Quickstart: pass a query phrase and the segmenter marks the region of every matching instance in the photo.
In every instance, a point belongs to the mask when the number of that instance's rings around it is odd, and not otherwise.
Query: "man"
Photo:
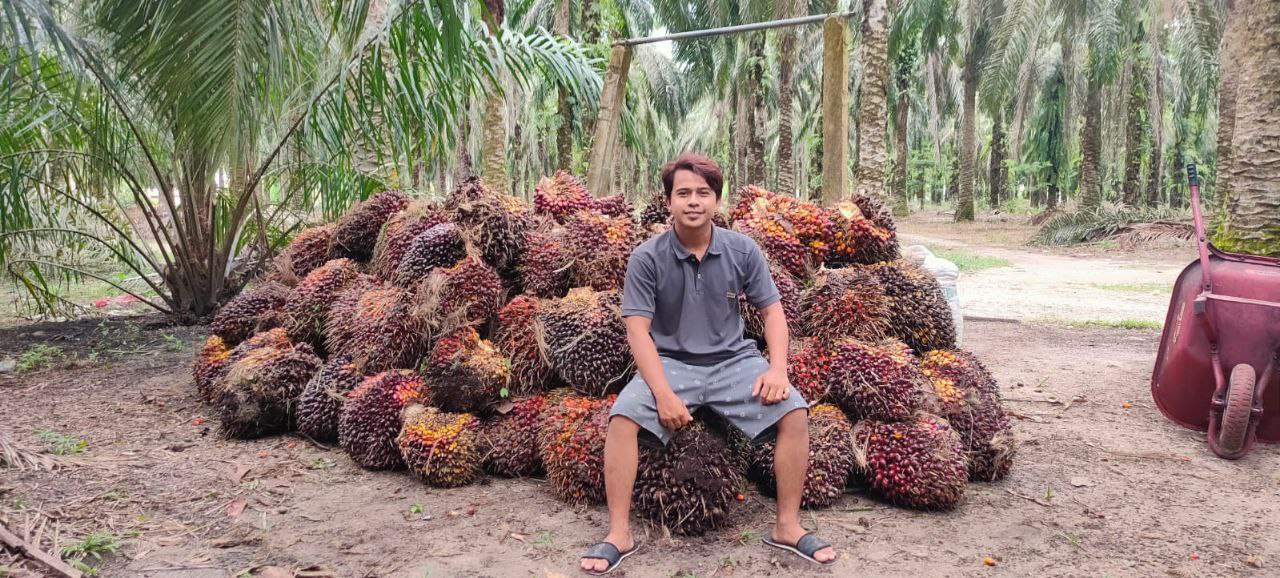
[[[581,569],[592,574],[608,573],[639,548],[629,529],[630,504],[637,470],[639,441],[666,443],[676,430],[692,422],[691,412],[703,406],[717,412],[754,441],[776,436],[774,471],[777,483],[777,520],[764,537],[764,542],[822,564],[833,563],[836,554],[830,546],[800,526],[800,506],[808,459],[807,403],[789,384],[787,373],[788,330],[778,292],[759,246],[747,236],[712,225],[721,198],[724,178],[715,162],[701,155],[684,154],[665,165],[661,174],[673,227],[641,244],[630,257],[624,285],[622,312],[638,374],[621,392],[611,411],[605,447],[605,482],[610,521],[609,534],[581,557]],[[738,304],[739,292],[760,312],[770,359],[766,362],[753,342],[745,339]]]

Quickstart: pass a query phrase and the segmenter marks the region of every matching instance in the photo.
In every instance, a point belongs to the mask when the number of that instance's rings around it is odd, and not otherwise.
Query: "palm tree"
[[[1130,83],[1126,114],[1124,174],[1122,203],[1132,208],[1139,205],[1142,191],[1140,173],[1149,120],[1147,116],[1147,80],[1148,56],[1144,48],[1144,37],[1142,25],[1139,23],[1129,51]]]
[[[1086,94],[1084,106],[1085,121],[1081,134],[1081,158],[1080,196],[1082,208],[1098,207],[1103,200],[1102,179],[1102,90],[1113,81],[1119,68],[1121,48],[1120,43],[1121,34],[1122,0],[1088,0],[1088,50],[1086,74]]]
[[[796,192],[795,179],[795,162],[793,152],[793,132],[792,128],[794,79],[794,71],[796,64],[796,32],[791,26],[778,31],[778,64],[779,68],[777,105],[778,109],[777,183],[778,190],[792,195]],[[807,12],[798,0],[775,0],[775,18],[782,19],[796,17]]]
[[[855,180],[857,191],[877,199],[885,199],[886,161],[887,105],[889,17],[886,0],[864,0],[864,18],[862,24],[861,56],[863,72],[861,89],[859,94],[858,135],[858,162]]]
[[[1003,0],[967,0],[964,18],[964,49],[962,79],[961,122],[959,150],[959,189],[956,201],[955,221],[973,221],[975,216],[974,199],[974,182],[976,135],[976,100],[983,65],[988,55],[992,33],[1004,13]]]
[[[559,169],[571,170],[573,147],[573,127],[574,117],[568,87],[562,86],[558,89],[557,102],[557,115],[559,122],[556,141],[557,145],[556,158],[556,164]],[[554,32],[565,38],[569,38],[571,0],[557,0],[554,18]]]
[[[1150,88],[1148,101],[1151,132],[1151,141],[1146,188],[1146,206],[1154,207],[1159,203],[1163,174],[1163,93],[1162,80],[1164,64],[1163,46],[1163,18],[1159,0],[1151,0],[1149,14],[1152,24],[1147,30],[1148,49],[1151,56]]]

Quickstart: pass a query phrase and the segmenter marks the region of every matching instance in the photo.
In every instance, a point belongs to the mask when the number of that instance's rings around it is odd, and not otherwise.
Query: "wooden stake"
[[[65,578],[82,578],[83,573],[69,566],[61,560],[41,550],[36,546],[29,543],[8,531],[3,524],[0,524],[0,541],[10,548],[42,564]]]
[[[586,187],[594,197],[607,195],[611,184],[620,129],[622,108],[625,101],[625,88],[632,54],[630,46],[614,45],[612,49],[604,80],[599,111],[590,152]]]
[[[823,152],[822,205],[831,207],[847,197],[848,136],[849,120],[848,99],[849,69],[846,45],[846,24],[843,18],[835,15],[824,19],[823,30],[822,122]]]

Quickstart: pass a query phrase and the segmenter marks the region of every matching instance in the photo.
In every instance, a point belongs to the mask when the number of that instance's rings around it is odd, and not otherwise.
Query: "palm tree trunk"
[[[1101,82],[1091,73],[1086,88],[1086,95],[1084,115],[1085,120],[1081,135],[1081,152],[1082,158],[1080,182],[1080,195],[1082,208],[1100,207],[1102,201],[1101,162],[1101,103],[1102,87]]]
[[[999,207],[1004,200],[1007,174],[1007,168],[1004,162],[1006,154],[1006,143],[1004,121],[1004,113],[1001,109],[994,114],[993,120],[991,146],[988,171],[989,187],[989,197],[990,205],[993,209]]]
[[[1230,19],[1239,21],[1236,34],[1229,38],[1228,43],[1239,47],[1231,51],[1238,65],[1236,93],[1251,96],[1236,102],[1233,139],[1229,159],[1231,192],[1225,224],[1215,240],[1224,249],[1252,254],[1280,256],[1280,89],[1280,39],[1280,3],[1273,0],[1247,0],[1239,3]]]
[[[506,168],[506,138],[503,113],[503,97],[495,81],[495,86],[491,86],[485,101],[482,134],[482,147],[483,153],[482,168],[483,176],[489,185],[503,191],[508,190],[508,178]],[[501,22],[497,21],[495,13],[491,12],[486,15],[485,24],[490,36],[495,37],[500,30]]]
[[[887,85],[889,74],[887,59],[888,39],[888,14],[886,0],[864,0],[864,10],[865,18],[862,25],[862,52],[863,78],[859,101],[859,129],[858,152],[859,159],[855,182],[859,192],[880,200],[886,200],[886,141],[888,112],[887,107]]]
[[[961,130],[959,157],[959,184],[956,200],[955,221],[973,221],[975,217],[974,196],[976,109],[976,93],[978,81],[976,72],[966,71],[963,75]]]
[[[893,181],[891,189],[894,201],[893,206],[893,215],[898,216],[909,215],[910,209],[909,197],[907,188],[908,166],[910,152],[908,136],[909,98],[908,93],[910,80],[904,75],[897,81],[897,101],[895,105],[894,121],[895,135],[895,161]]]
[[[558,169],[571,170],[572,157],[573,111],[569,98],[568,89],[562,83],[558,90],[558,116],[560,123],[557,132],[557,148],[556,165]],[[554,32],[563,37],[569,37],[569,13],[571,0],[559,0],[557,4],[554,22]]]
[[[765,122],[763,78],[765,54],[764,49],[764,34],[757,33],[752,35],[749,43],[751,56],[747,83],[750,88],[749,117],[747,176],[748,182],[760,186],[765,186],[764,122]]]
[[[1071,160],[1073,156],[1073,138],[1076,134],[1075,123],[1074,91],[1076,74],[1074,49],[1076,42],[1076,26],[1072,17],[1064,27],[1064,36],[1061,41],[1063,75],[1064,77],[1062,107],[1062,146],[1063,154],[1066,164],[1060,172],[1059,184],[1065,180],[1068,186],[1067,193],[1070,193],[1071,167]],[[1050,207],[1056,206],[1053,202],[1049,202]]]
[[[1123,200],[1124,205],[1130,207],[1138,206],[1141,198],[1142,186],[1140,173],[1146,128],[1143,117],[1143,110],[1146,106],[1146,78],[1145,57],[1135,56],[1132,61],[1131,77],[1126,114],[1125,153],[1124,167]]]
[[[794,28],[786,27],[779,30],[778,38],[779,85],[777,101],[779,120],[777,158],[777,188],[781,193],[795,194],[795,165],[793,143],[792,114],[794,86],[793,76],[796,59],[796,33]],[[799,0],[775,0],[775,14],[778,19],[794,17],[800,12]]]
[[[1243,27],[1241,11],[1238,7],[1235,11],[1229,11],[1220,49],[1220,82],[1218,106],[1218,121],[1215,180],[1215,195],[1222,201],[1221,208],[1228,213],[1234,209],[1229,204],[1234,198],[1231,179],[1234,157],[1233,148],[1236,126],[1236,116],[1238,81],[1241,69],[1239,62],[1242,37],[1239,32]]]
[[[1163,175],[1163,101],[1161,71],[1161,48],[1158,27],[1153,25],[1150,32],[1151,54],[1153,55],[1151,75],[1151,86],[1149,102],[1149,120],[1151,127],[1151,142],[1146,189],[1146,205],[1153,207],[1159,204]]]

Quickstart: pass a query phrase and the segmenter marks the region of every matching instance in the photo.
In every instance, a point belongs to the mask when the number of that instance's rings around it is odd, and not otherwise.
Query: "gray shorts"
[[[710,366],[694,366],[661,356],[666,377],[674,393],[684,402],[691,414],[704,406],[718,413],[751,440],[759,438],[787,414],[796,409],[808,409],[808,404],[793,386],[788,398],[771,405],[763,405],[758,398],[751,395],[757,377],[769,368],[769,363],[756,351]],[[649,387],[637,373],[619,395],[609,415],[627,417],[642,427],[642,440],[652,443],[653,439],[645,440],[647,434],[664,446],[674,433],[660,424],[655,399]]]

